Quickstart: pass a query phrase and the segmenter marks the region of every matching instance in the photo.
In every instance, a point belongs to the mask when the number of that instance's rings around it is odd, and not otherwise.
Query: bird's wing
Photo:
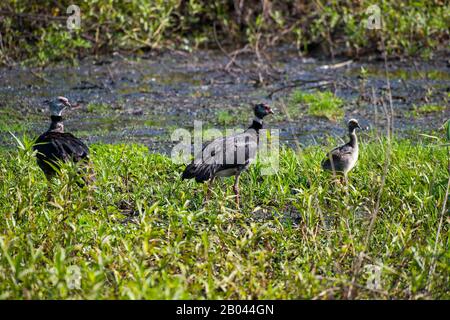
[[[194,162],[207,164],[218,165],[227,167],[239,165],[244,165],[251,161],[256,157],[257,143],[256,135],[246,132],[235,135],[217,139],[206,145],[201,152],[196,158]]]
[[[353,149],[353,147],[348,144],[344,144],[335,148],[328,153],[327,156],[328,160],[330,157],[334,160],[332,161],[339,161],[351,156]]]
[[[42,135],[37,139],[37,143],[34,148],[42,155],[49,158],[53,158],[61,160],[72,160],[76,162],[84,159],[88,158],[89,154],[89,150],[87,146],[80,140],[71,134],[69,133],[65,133],[49,132]]]
[[[182,179],[188,179],[195,178],[197,182],[201,182],[206,181],[214,177],[217,172],[229,169],[237,169],[237,172],[242,170],[255,158],[257,149],[257,136],[254,134],[245,132],[243,133],[223,138],[219,138],[206,145],[201,152],[197,155],[192,163],[188,165],[182,175]]]
[[[64,133],[65,137],[63,146],[71,157],[78,161],[87,158],[89,155],[89,149],[82,141],[71,134],[69,133]]]

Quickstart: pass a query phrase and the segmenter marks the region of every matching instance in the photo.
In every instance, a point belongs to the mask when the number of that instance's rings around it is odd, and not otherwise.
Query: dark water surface
[[[194,120],[204,121],[204,127],[230,128],[247,126],[252,116],[249,104],[261,101],[272,103],[277,115],[266,120],[267,127],[280,129],[281,142],[291,144],[297,141],[304,145],[322,143],[327,136],[345,136],[345,120],[356,117],[365,128],[382,130],[387,123],[380,98],[389,96],[384,61],[378,58],[367,58],[350,62],[345,59],[330,60],[302,57],[289,48],[281,48],[268,53],[269,60],[259,61],[251,54],[238,56],[236,65],[232,63],[226,68],[230,60],[225,54],[215,51],[202,51],[193,53],[167,52],[137,58],[118,55],[96,59],[90,58],[81,61],[77,67],[58,65],[39,70],[20,67],[0,69],[0,147],[11,147],[15,144],[9,132],[37,135],[48,127],[47,108],[42,104],[45,99],[60,95],[68,97],[77,106],[65,114],[67,130],[82,138],[88,143],[103,142],[107,143],[138,142],[147,144],[151,151],[169,153],[174,144],[169,137],[176,128],[193,129]],[[435,58],[427,62],[388,60],[388,73],[393,99],[395,134],[413,137],[421,132],[428,132],[439,128],[450,115],[450,72],[448,56],[438,53]],[[289,106],[289,94],[294,89],[311,90],[331,90],[344,100],[345,117],[336,121],[307,115],[307,106],[298,105],[287,109],[288,117],[284,111],[283,105]],[[422,106],[438,106],[429,110],[421,111]],[[273,91],[284,87],[288,87],[270,95]],[[289,87],[297,83],[296,89]]]

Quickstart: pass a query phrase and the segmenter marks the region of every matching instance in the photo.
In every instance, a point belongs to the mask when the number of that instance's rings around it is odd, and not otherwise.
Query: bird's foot
[[[340,186],[342,183],[340,178],[339,177],[335,177],[332,181],[332,183],[336,186]]]
[[[47,202],[52,202],[53,200],[53,196],[51,187],[48,187],[47,192]]]
[[[240,196],[238,191],[237,188],[234,188],[235,193],[236,209],[239,210],[240,210]]]

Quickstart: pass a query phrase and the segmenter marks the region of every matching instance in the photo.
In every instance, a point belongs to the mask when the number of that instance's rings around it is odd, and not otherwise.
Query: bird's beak
[[[72,108],[72,106],[69,101],[65,102],[64,101],[64,105],[69,108]]]
[[[274,112],[269,106],[268,111],[269,114],[274,114]]]
[[[362,130],[362,128],[358,123],[358,126],[357,127]]]

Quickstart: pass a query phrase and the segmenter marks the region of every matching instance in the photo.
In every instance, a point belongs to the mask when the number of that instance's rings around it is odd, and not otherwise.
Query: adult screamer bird
[[[359,149],[358,144],[358,140],[356,134],[356,128],[362,129],[356,119],[351,119],[348,123],[348,129],[350,140],[349,142],[343,145],[337,147],[332,150],[328,153],[326,158],[322,161],[322,168],[325,170],[331,171],[335,174],[344,175],[345,180],[347,179],[347,175],[350,170],[355,166],[358,159]]]
[[[83,162],[88,163],[89,149],[83,142],[70,133],[65,133],[62,115],[63,110],[72,107],[68,99],[64,97],[56,97],[58,98],[46,102],[50,110],[51,116],[51,123],[49,129],[37,139],[33,149],[37,151],[36,155],[38,164],[44,173],[49,182],[56,172],[55,168],[59,168],[58,161],[64,161]]]
[[[273,113],[272,109],[267,105],[262,103],[255,105],[254,110],[255,117],[252,123],[248,129],[242,133],[227,137],[222,137],[217,139],[206,145],[198,155],[194,159],[194,161],[187,166],[182,175],[182,179],[190,179],[194,178],[198,182],[202,182],[209,181],[208,189],[205,201],[209,200],[211,189],[213,182],[216,177],[228,177],[235,176],[235,182],[233,188],[236,198],[237,207],[239,208],[239,178],[241,173],[247,169],[256,156],[259,139],[259,132],[263,125],[263,118],[268,115]]]

